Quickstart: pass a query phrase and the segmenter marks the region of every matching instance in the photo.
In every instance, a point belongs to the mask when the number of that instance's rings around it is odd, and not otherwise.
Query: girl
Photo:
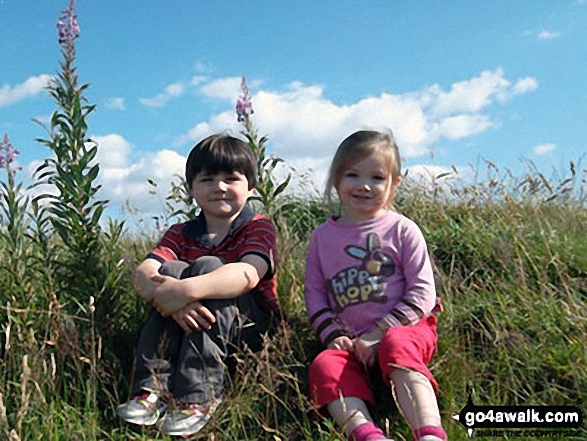
[[[325,195],[329,199],[334,187],[341,204],[341,213],[332,217],[314,231],[310,241],[306,269],[305,300],[310,323],[326,348],[310,365],[310,386],[312,398],[318,408],[325,408],[353,441],[387,440],[382,431],[374,425],[368,409],[375,405],[370,383],[379,366],[385,382],[391,385],[393,397],[412,430],[415,440],[424,441],[446,440],[436,399],[437,383],[427,366],[436,351],[436,312],[438,308],[432,270],[424,238],[416,224],[393,210],[394,194],[401,181],[399,152],[391,134],[369,131],[358,131],[344,140],[337,150],[329,172]]]

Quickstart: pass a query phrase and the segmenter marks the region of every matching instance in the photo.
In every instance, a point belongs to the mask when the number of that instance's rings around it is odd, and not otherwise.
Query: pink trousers
[[[332,349],[326,349],[317,356],[310,366],[309,378],[311,398],[319,409],[342,396],[359,398],[374,406],[375,402],[369,379],[370,373],[362,363],[352,354],[344,350]],[[436,316],[432,315],[420,320],[416,325],[392,327],[386,333],[381,341],[378,352],[378,360],[385,383],[389,385],[389,372],[396,368],[407,368],[421,373],[428,378],[437,393],[438,385],[428,367],[436,351],[437,334],[436,329],[437,320]]]

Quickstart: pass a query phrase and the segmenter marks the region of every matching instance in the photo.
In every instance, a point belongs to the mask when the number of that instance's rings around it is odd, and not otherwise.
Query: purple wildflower
[[[58,37],[59,44],[65,49],[67,49],[73,45],[73,41],[80,36],[81,32],[77,19],[77,16],[75,12],[75,0],[71,0],[70,6],[61,12],[61,14],[57,21]]]
[[[238,97],[236,105],[236,110],[237,118],[238,122],[245,122],[248,118],[248,117],[254,113],[252,106],[251,100],[251,96],[249,92],[248,86],[246,82],[246,79],[243,75],[241,83],[241,88],[242,94]]]
[[[5,132],[2,142],[0,142],[0,168],[4,168],[8,171],[15,170],[20,170],[20,167],[12,168],[11,164],[19,153],[20,153],[10,142],[7,134]]]

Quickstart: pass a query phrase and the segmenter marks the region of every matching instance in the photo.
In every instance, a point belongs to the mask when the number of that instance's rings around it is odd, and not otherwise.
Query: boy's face
[[[196,175],[191,185],[190,194],[196,201],[204,213],[208,222],[214,219],[227,219],[234,220],[241,211],[254,190],[249,190],[249,185],[248,180],[244,174],[236,171],[230,172],[221,172],[217,174],[212,174],[202,171]]]

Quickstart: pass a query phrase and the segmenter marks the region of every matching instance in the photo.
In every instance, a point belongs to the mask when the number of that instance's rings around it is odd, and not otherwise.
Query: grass
[[[418,222],[427,239],[434,264],[438,293],[445,307],[439,322],[439,345],[432,369],[440,384],[439,401],[444,425],[451,440],[468,440],[465,429],[450,417],[464,408],[471,390],[475,405],[555,405],[582,406],[587,380],[586,320],[587,284],[587,211],[584,194],[586,169],[581,172],[573,164],[571,176],[549,181],[535,169],[519,179],[487,163],[488,176],[465,185],[449,176],[436,179],[432,186],[406,180],[398,196],[397,210]],[[84,280],[69,276],[62,264],[75,258],[48,227],[36,234],[34,221],[24,225],[16,241],[0,235],[0,295],[4,303],[0,307],[0,431],[6,440],[134,440],[165,439],[156,431],[125,426],[115,416],[115,406],[127,398],[138,332],[148,310],[130,289],[128,276],[150,247],[158,233],[153,230],[142,236],[125,235],[102,248],[101,286],[94,293],[70,289],[73,283],[83,287]],[[307,398],[307,366],[320,349],[303,310],[304,253],[311,230],[326,218],[330,209],[317,201],[298,201],[278,220],[280,239],[279,297],[288,320],[260,353],[240,353],[236,375],[221,406],[201,434],[201,440],[330,440],[345,439],[330,421],[321,419]],[[389,399],[383,399],[375,417],[394,440],[410,440],[409,429]],[[587,439],[587,432],[583,426],[574,439]]]

